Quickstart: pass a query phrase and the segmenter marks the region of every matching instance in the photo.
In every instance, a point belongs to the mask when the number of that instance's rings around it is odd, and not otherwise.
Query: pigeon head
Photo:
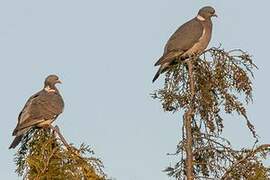
[[[62,82],[60,81],[58,76],[56,75],[49,75],[45,80],[44,84],[45,88],[55,89],[55,84],[60,83]]]
[[[199,16],[205,19],[210,19],[212,17],[217,17],[216,13],[215,15],[215,10],[214,8],[210,6],[206,6],[206,7],[201,8],[198,13]]]

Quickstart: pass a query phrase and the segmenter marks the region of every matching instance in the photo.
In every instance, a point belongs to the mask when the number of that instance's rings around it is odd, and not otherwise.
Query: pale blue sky
[[[269,65],[269,45],[270,36],[269,13],[270,1],[255,1],[237,0],[218,1],[142,0],[131,1],[123,0],[106,1],[76,0],[49,0],[45,1],[27,0],[22,1],[16,0],[0,0],[0,58],[1,64],[0,71],[1,89],[0,100],[2,130],[0,131],[1,143],[0,171],[1,179],[13,180],[19,179],[14,172],[15,168],[13,157],[15,150],[7,150],[13,138],[11,133],[16,124],[18,114],[29,96],[42,88],[44,77],[51,73],[57,73],[64,83],[60,86],[66,105],[64,113],[56,121],[67,140],[77,145],[83,142],[92,146],[98,156],[102,158],[108,175],[119,180],[165,180],[170,179],[161,171],[174,159],[165,155],[174,151],[180,135],[181,114],[164,113],[159,102],[152,99],[149,94],[154,90],[162,86],[163,82],[161,77],[154,85],[150,82],[157,69],[152,66],[162,53],[166,41],[175,30],[180,25],[196,15],[199,8],[206,5],[214,6],[219,17],[213,20],[214,27],[213,36],[210,46],[216,46],[221,42],[226,49],[241,48],[253,54],[254,61],[260,68],[255,74],[254,103],[250,105],[248,114],[254,123],[261,138],[261,142],[269,142],[270,137],[268,112],[269,106],[269,84],[267,80],[270,76]],[[226,116],[225,132],[236,147],[252,144],[250,132],[244,127],[245,121],[234,116]]]

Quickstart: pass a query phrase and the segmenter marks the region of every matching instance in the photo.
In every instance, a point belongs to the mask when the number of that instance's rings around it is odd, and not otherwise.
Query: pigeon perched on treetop
[[[45,80],[43,89],[29,98],[24,107],[20,113],[18,117],[18,121],[17,125],[12,134],[14,136],[16,136],[9,148],[14,148],[18,145],[22,138],[25,133],[33,127],[48,127],[63,111],[64,106],[64,102],[58,90],[55,85],[61,82],[58,77],[59,76],[53,75],[49,75]]]
[[[211,38],[212,30],[212,24],[211,17],[218,17],[215,13],[215,8],[207,6],[200,9],[196,17],[187,22],[178,28],[176,32],[171,36],[166,45],[164,49],[164,53],[162,57],[155,63],[155,66],[161,65],[158,71],[155,75],[152,81],[153,82],[158,78],[160,74],[166,71],[173,65],[177,63],[177,60],[185,60],[195,55],[200,55],[207,47]]]

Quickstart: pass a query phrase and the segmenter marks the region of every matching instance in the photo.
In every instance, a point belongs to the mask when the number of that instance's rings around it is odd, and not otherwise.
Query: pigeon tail
[[[12,136],[15,136],[16,135],[18,131],[17,128],[15,128],[12,133]]]
[[[11,144],[9,148],[9,149],[14,148],[19,144],[23,136],[24,135],[19,135],[21,136],[16,136],[12,143]]]
[[[170,64],[166,63],[162,65],[161,65],[154,77],[152,81],[153,84],[155,81],[159,76],[161,74],[168,70],[169,66],[169,65]]]
[[[160,68],[155,75],[152,81],[153,84],[156,80],[156,78],[157,80],[160,74]]]

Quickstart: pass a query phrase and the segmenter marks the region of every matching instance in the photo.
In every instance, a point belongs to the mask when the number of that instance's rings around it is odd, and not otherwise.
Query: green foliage
[[[77,150],[74,146],[70,145],[67,148],[58,137],[49,129],[32,129],[23,139],[21,146],[16,154],[15,163],[16,161],[17,167],[16,172],[25,179],[33,180],[62,179],[76,180],[80,179],[95,180],[105,180],[105,175],[102,170],[103,166],[101,161],[97,158],[91,157],[93,155],[93,151],[87,146],[83,144]]]
[[[187,111],[191,106],[193,111],[192,124],[192,141],[193,169],[196,179],[219,179],[223,177],[229,179],[236,179],[248,177],[269,177],[269,169],[263,166],[262,160],[265,156],[257,156],[261,153],[268,155],[270,148],[258,149],[257,148],[237,150],[233,149],[229,141],[221,136],[224,127],[222,113],[229,113],[227,114],[237,113],[245,118],[247,125],[257,142],[257,137],[255,129],[247,117],[245,105],[252,100],[252,85],[251,78],[253,74],[252,70],[257,67],[252,61],[251,56],[241,50],[234,50],[227,52],[219,48],[212,48],[204,52],[200,58],[192,59],[193,68],[194,96],[192,95],[190,87],[189,70],[186,62],[179,62],[166,73],[165,83],[163,88],[154,92],[153,98],[161,101],[164,111],[168,111],[177,112],[181,110]],[[173,166],[165,169],[169,176],[173,176],[177,179],[183,179],[186,175],[186,164],[187,156],[186,147],[187,141],[186,130],[183,126],[182,138],[177,146],[176,155],[180,155],[180,161]],[[240,159],[249,155],[249,157],[237,164]]]

